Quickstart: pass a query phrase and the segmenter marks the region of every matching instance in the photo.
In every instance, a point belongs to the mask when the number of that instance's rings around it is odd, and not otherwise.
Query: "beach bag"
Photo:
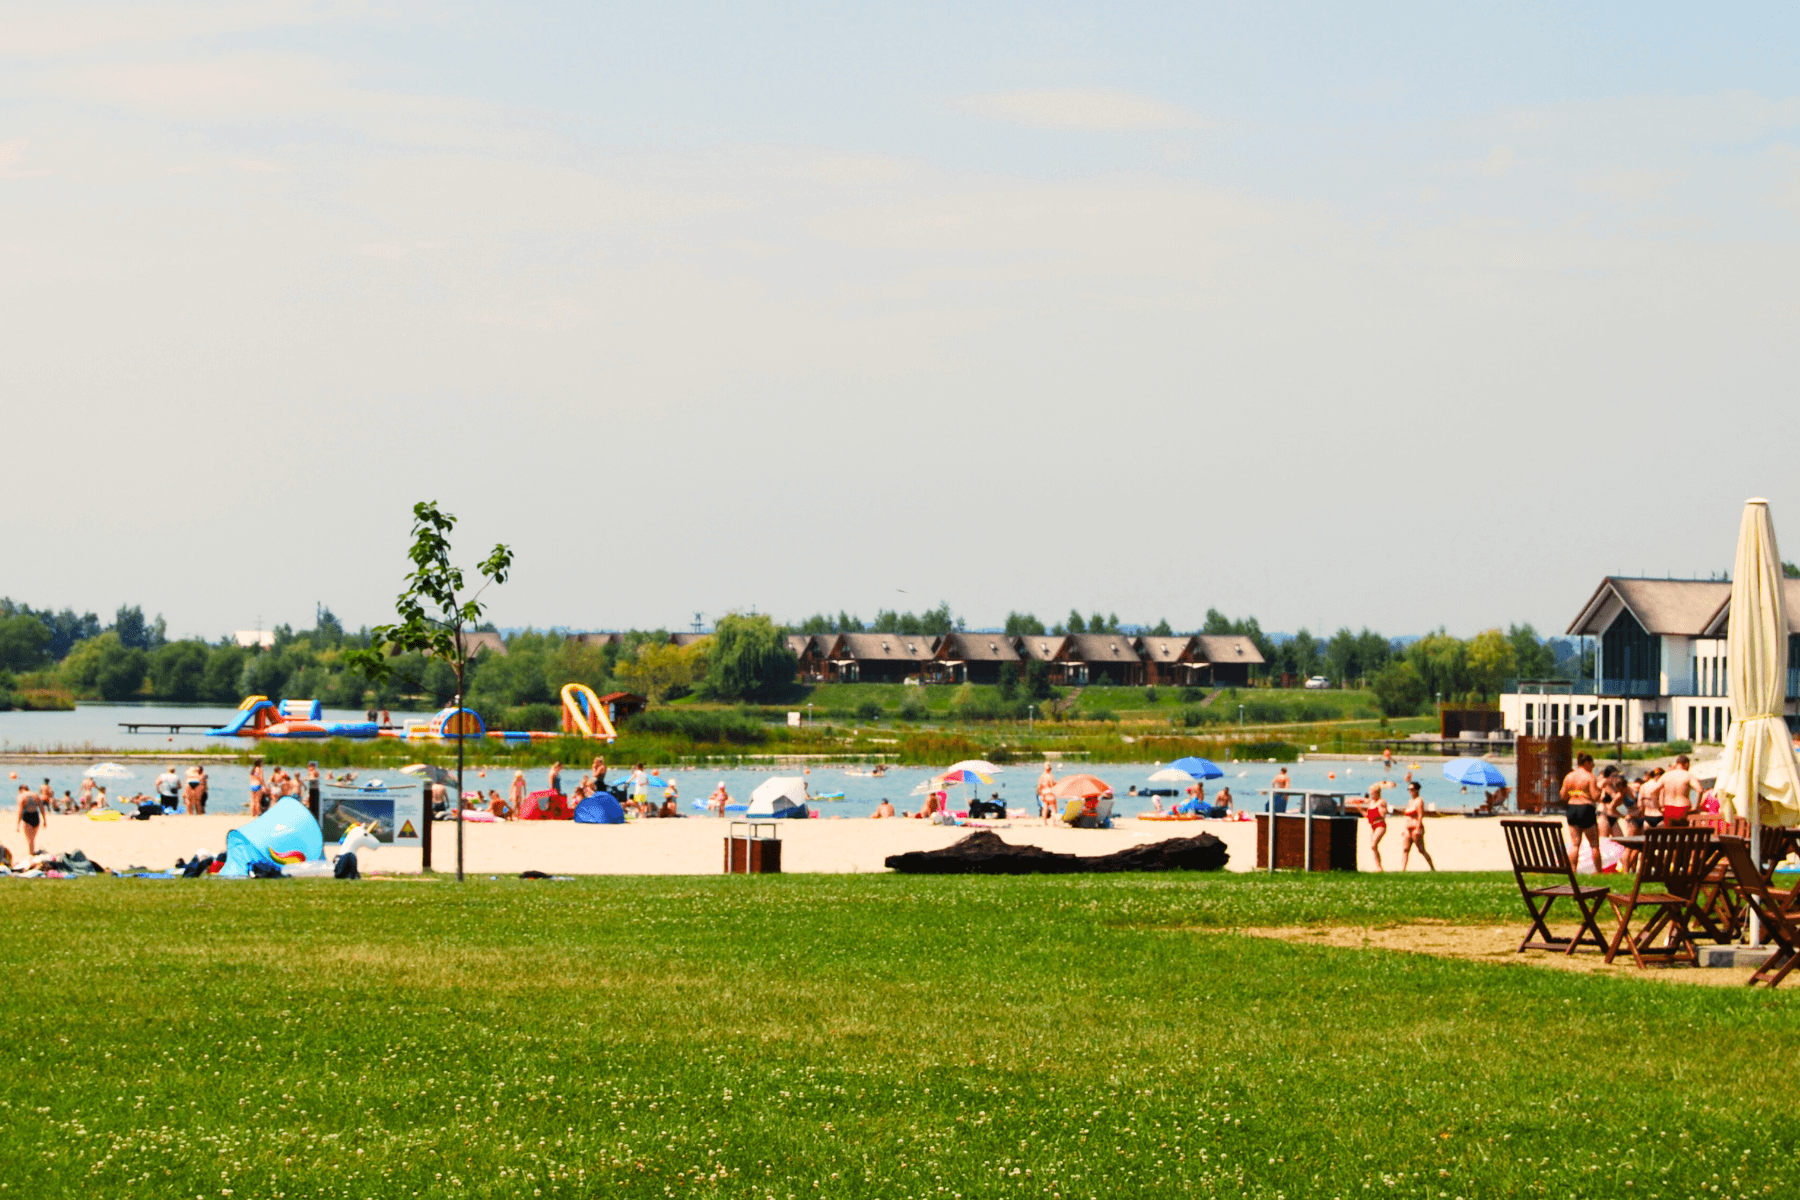
[[[193,860],[187,863],[183,870],[183,878],[197,878],[207,873],[212,864],[213,860],[211,856],[196,856]]]
[[[360,879],[357,856],[353,851],[341,855],[335,860],[333,874],[336,879]]]
[[[250,864],[248,873],[251,878],[264,879],[284,878],[282,871],[275,864],[265,861],[257,861]]]

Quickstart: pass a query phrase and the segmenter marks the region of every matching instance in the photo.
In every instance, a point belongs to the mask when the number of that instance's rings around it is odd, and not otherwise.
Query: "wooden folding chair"
[[[1730,837],[1721,842],[1727,867],[1733,874],[1737,890],[1747,910],[1755,912],[1760,919],[1763,931],[1776,946],[1768,960],[1754,972],[1748,982],[1752,986],[1761,982],[1772,988],[1779,985],[1800,959],[1800,923],[1787,910],[1782,901],[1769,887],[1769,874],[1754,862],[1747,842]]]
[[[1735,874],[1722,857],[1709,873],[1696,898],[1695,917],[1707,934],[1721,944],[1732,944],[1741,937],[1746,927],[1747,910],[1736,886]],[[1783,828],[1766,828],[1760,832],[1757,865],[1767,884],[1767,892],[1790,914],[1800,887],[1777,889],[1772,884],[1772,872],[1795,847],[1800,831]],[[1748,843],[1749,825],[1744,818],[1720,818],[1719,835],[1735,837]]]
[[[1629,948],[1638,967],[1699,961],[1689,926],[1690,916],[1713,860],[1715,849],[1709,830],[1685,828],[1648,830],[1644,837],[1637,875],[1630,895],[1612,894],[1608,897],[1618,917],[1618,926],[1604,960],[1610,964],[1622,946]],[[1642,908],[1652,913],[1635,936],[1630,931],[1631,921]],[[1656,947],[1657,938],[1666,934],[1667,943]]]
[[[1504,819],[1500,820],[1515,875],[1532,923],[1518,951],[1534,949],[1555,950],[1571,956],[1578,947],[1585,946],[1604,952],[1609,947],[1596,919],[1610,892],[1607,886],[1585,886],[1578,883],[1562,840],[1562,825],[1554,820]],[[1581,914],[1581,927],[1573,938],[1554,936],[1547,926],[1547,917],[1556,899],[1568,896]],[[1527,882],[1526,875],[1551,876],[1564,881],[1550,886],[1534,886]]]

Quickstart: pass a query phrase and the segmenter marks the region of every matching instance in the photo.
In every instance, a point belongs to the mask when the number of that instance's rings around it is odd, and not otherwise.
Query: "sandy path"
[[[1686,966],[1639,969],[1625,952],[1609,967],[1598,952],[1585,950],[1573,956],[1541,951],[1518,952],[1519,943],[1529,926],[1528,918],[1508,925],[1468,926],[1431,921],[1384,927],[1348,926],[1245,928],[1234,932],[1293,943],[1352,949],[1383,949],[1501,965],[1557,969],[1589,974],[1612,975],[1705,986],[1746,986],[1753,968],[1702,968]],[[1579,926],[1550,923],[1551,932],[1559,936],[1572,936]],[[1610,934],[1613,923],[1602,918],[1601,928]]]
[[[529,869],[568,874],[713,874],[722,872],[723,821],[694,819],[635,821],[622,826],[596,826],[559,822],[469,823],[466,828],[465,863],[468,872],[513,873]],[[200,849],[222,852],[226,832],[247,822],[244,816],[167,817],[147,821],[93,822],[81,816],[54,815],[38,839],[40,848],[61,852],[78,848],[109,869],[137,865],[159,870]],[[946,846],[966,835],[967,829],[931,826],[912,820],[822,819],[782,823],[784,869],[790,872],[852,873],[882,871],[888,854]],[[1149,823],[1127,818],[1114,830],[1076,830],[1016,822],[997,831],[1009,841],[1070,853],[1103,854],[1134,845],[1204,831],[1224,839],[1231,853],[1229,870],[1248,871],[1255,861],[1254,822]],[[1498,822],[1447,817],[1427,822],[1427,841],[1440,869],[1456,871],[1508,869]],[[416,872],[421,864],[418,851],[386,849],[364,857],[363,870]],[[434,865],[441,871],[454,867],[454,825],[438,823]],[[8,820],[0,830],[0,841],[20,857],[25,841]],[[1398,825],[1391,825],[1384,848],[1390,871],[1398,866]],[[1374,869],[1362,830],[1359,869]],[[1413,870],[1424,866],[1415,854]]]

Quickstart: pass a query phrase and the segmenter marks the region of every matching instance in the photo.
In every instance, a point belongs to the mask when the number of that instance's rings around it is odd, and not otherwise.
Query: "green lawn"
[[[572,882],[13,882],[0,884],[9,1070],[0,1086],[0,1197],[805,1196],[1735,1196],[1792,1194],[1800,998],[1276,943],[1220,932],[1244,924],[1389,921],[1421,916],[1518,919],[1510,877],[977,879],[854,877],[584,879]]]

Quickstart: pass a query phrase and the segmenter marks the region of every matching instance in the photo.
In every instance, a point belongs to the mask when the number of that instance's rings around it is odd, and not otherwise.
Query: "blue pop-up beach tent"
[[[586,797],[577,804],[573,813],[573,821],[577,823],[610,824],[625,824],[623,809],[618,800],[609,792],[601,791]]]
[[[219,873],[223,877],[243,877],[249,875],[252,863],[262,861],[281,867],[303,861],[322,860],[324,856],[322,830],[307,807],[290,795],[279,800],[263,816],[226,834],[226,863]]]

